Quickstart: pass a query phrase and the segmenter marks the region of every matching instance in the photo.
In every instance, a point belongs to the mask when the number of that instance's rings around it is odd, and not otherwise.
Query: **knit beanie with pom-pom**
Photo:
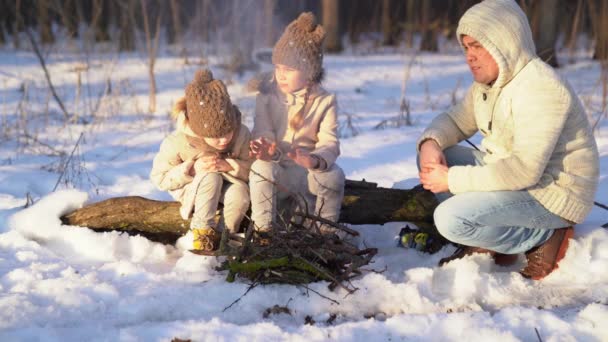
[[[322,45],[326,35],[324,28],[317,24],[314,14],[310,12],[305,12],[287,26],[284,32],[275,45],[273,50],[272,59],[273,64],[282,64],[298,70],[302,71],[310,81],[317,82],[321,80],[323,73],[322,63],[323,59]]]
[[[192,82],[188,84],[185,91],[186,103],[186,114],[188,119],[188,123],[193,132],[202,137],[213,138],[218,138],[226,135],[235,130],[237,125],[236,114],[227,91],[226,87],[222,81],[213,79],[213,76],[210,70],[206,69],[197,71]]]

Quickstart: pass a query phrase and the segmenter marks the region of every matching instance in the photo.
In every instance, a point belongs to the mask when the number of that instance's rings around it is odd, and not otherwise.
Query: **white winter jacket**
[[[592,207],[598,184],[599,167],[597,147],[581,102],[569,84],[551,67],[537,57],[530,29],[525,14],[513,0],[487,0],[474,6],[461,18],[457,31],[459,42],[463,35],[468,35],[480,42],[491,54],[499,66],[499,76],[492,86],[476,83],[470,87],[463,101],[447,112],[435,118],[419,139],[419,143],[428,138],[436,140],[443,150],[479,132],[483,135],[482,145],[486,152],[484,166],[454,166],[449,168],[448,175],[449,190],[454,194],[479,191],[526,190],[546,208],[553,213],[572,222],[582,222]]]

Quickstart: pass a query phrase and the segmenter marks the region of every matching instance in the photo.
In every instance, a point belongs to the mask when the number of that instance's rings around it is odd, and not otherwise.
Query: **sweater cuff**
[[[416,149],[418,153],[420,152],[420,148],[423,142],[427,141],[428,140],[434,140],[439,146],[442,150],[445,148],[445,141],[441,136],[436,130],[427,130],[418,140],[416,145]]]
[[[283,153],[281,149],[277,148],[275,151],[275,153],[271,158],[271,162],[278,163],[280,163],[283,159]]]
[[[314,171],[323,171],[327,170],[328,163],[327,163],[325,159],[315,154],[311,154],[311,158],[312,157],[318,161],[318,166],[312,169]]]
[[[456,194],[471,191],[471,186],[469,178],[471,178],[467,174],[467,168],[471,166],[453,166],[448,168],[448,188],[451,194]]]
[[[438,144],[437,145],[441,147],[441,146],[438,141],[435,138],[431,137],[427,137],[419,141],[419,143],[417,145],[417,149],[418,153],[420,151],[423,144],[428,141],[433,141]]]

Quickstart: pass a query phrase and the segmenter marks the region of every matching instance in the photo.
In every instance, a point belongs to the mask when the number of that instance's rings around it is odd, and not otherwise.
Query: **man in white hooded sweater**
[[[553,271],[565,254],[569,240],[573,235],[573,224],[582,222],[592,207],[598,183],[599,166],[597,148],[583,106],[569,84],[553,69],[537,57],[530,28],[525,14],[513,0],[486,0],[470,8],[462,17],[457,28],[457,37],[465,52],[466,60],[475,81],[468,90],[462,102],[434,119],[418,140],[420,179],[425,188],[437,194],[441,203],[433,214],[437,228],[444,237],[463,246],[451,256],[441,260],[439,265],[475,253],[489,253],[500,266],[515,263],[518,253],[526,253],[527,265],[520,274],[533,279],[541,279]],[[483,137],[481,152],[457,144],[479,131]]]

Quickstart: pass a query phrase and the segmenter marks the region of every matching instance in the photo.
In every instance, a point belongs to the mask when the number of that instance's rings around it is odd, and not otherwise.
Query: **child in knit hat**
[[[255,158],[250,175],[250,183],[252,206],[252,219],[258,231],[269,231],[276,220],[277,203],[290,195],[277,188],[278,183],[294,193],[299,193],[309,203],[299,203],[299,209],[335,222],[338,220],[343,196],[345,179],[343,171],[335,162],[340,153],[337,129],[338,125],[336,96],[327,92],[320,84],[323,77],[323,59],[322,46],[325,35],[324,27],[317,25],[315,16],[311,13],[303,13],[296,20],[289,24],[273,49],[272,61],[275,67],[274,73],[259,83],[256,105],[251,154]],[[332,228],[321,226],[322,232],[333,232]]]
[[[223,203],[223,214],[220,223],[231,232],[236,232],[249,206],[248,176],[251,163],[249,152],[250,133],[247,127],[241,123],[241,114],[237,107],[232,104],[224,84],[219,80],[214,80],[210,70],[200,70],[185,90],[185,97],[179,99],[173,109],[173,116],[176,121],[176,130],[164,139],[154,160],[150,178],[159,189],[168,191],[181,204],[180,213],[184,219],[192,218],[190,227],[193,233],[193,249],[208,252],[218,248],[220,233],[215,218],[218,203]]]

